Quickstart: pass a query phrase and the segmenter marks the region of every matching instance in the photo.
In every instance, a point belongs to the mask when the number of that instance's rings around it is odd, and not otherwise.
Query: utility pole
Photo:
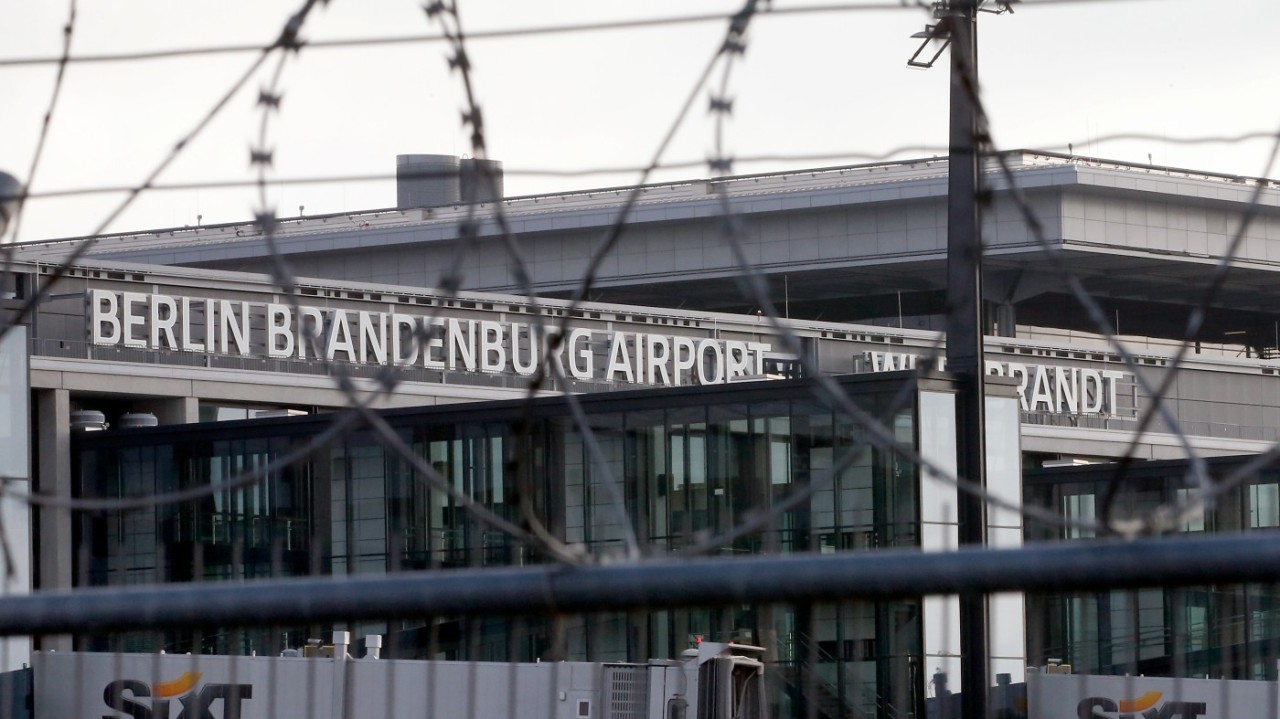
[[[959,477],[981,487],[986,487],[984,324],[982,306],[982,248],[979,206],[981,161],[977,103],[978,91],[976,17],[984,0],[943,0],[934,5],[936,24],[913,36],[924,40],[907,64],[928,69],[950,45],[950,97],[948,193],[946,368],[956,381],[958,392],[956,405],[957,463]],[[989,655],[989,621],[986,595],[970,592],[959,595],[961,714],[965,719],[988,719]],[[982,496],[957,488],[957,532],[960,545],[985,545],[987,534],[986,510]],[[996,0],[994,13],[1012,12],[1010,4],[1018,0]],[[928,60],[919,60],[927,47],[938,40],[943,42]]]
[[[948,164],[947,299],[946,367],[958,384],[956,411],[958,476],[980,486],[986,487],[984,329],[982,306],[982,247],[978,197],[981,174],[975,99],[977,88],[976,16],[978,0],[952,0],[945,9],[951,44],[949,159]],[[987,719],[988,713],[989,634],[986,596],[979,592],[966,592],[959,595],[961,715],[967,719]],[[960,545],[982,545],[986,543],[986,513],[983,498],[962,489],[957,490],[957,530]]]

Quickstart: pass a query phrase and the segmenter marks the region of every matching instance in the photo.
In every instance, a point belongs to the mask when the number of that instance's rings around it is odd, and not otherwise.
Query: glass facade
[[[919,545],[919,479],[913,466],[888,452],[866,448],[831,477],[831,469],[860,438],[857,426],[813,399],[803,379],[717,387],[594,395],[580,398],[596,443],[593,450],[562,400],[477,404],[384,413],[400,439],[464,496],[514,523],[536,521],[558,538],[595,556],[624,550],[624,515],[646,555],[660,556],[717,535],[803,489],[812,492],[763,531],[722,542],[711,551],[721,554],[857,551]],[[299,464],[269,472],[262,480],[191,501],[141,511],[83,514],[76,523],[80,583],[92,585],[219,580],[321,573],[376,573],[412,569],[522,565],[546,561],[539,552],[479,522],[452,496],[430,486],[411,465],[366,431],[343,436]],[[531,661],[536,658],[606,661],[677,657],[695,635],[763,644],[784,686],[778,698],[786,710],[805,682],[814,682],[822,702],[875,716],[918,704],[923,683],[916,670],[922,641],[919,600],[802,606],[667,610],[571,619],[565,646],[552,646],[556,634],[546,622],[445,618],[356,627],[357,633],[384,632],[390,656]],[[246,469],[263,466],[305,445],[328,425],[324,416],[79,435],[76,446],[80,495],[116,498],[222,484]],[[278,652],[281,633],[223,631],[199,635],[127,636],[91,648],[220,652]],[[901,376],[843,380],[855,403],[888,421],[902,443],[917,446],[914,406],[891,407],[901,393]],[[295,646],[318,628],[281,628]],[[624,506],[614,503],[605,475],[613,476]]]
[[[1042,665],[1051,657],[1071,665],[1074,673],[1276,680],[1280,649],[1280,585],[1239,584],[1028,595],[1028,654],[1031,665]],[[1211,509],[1183,519],[1179,531],[1194,533],[1266,532],[1258,538],[1280,540],[1280,470],[1262,470],[1219,497]],[[1066,519],[1092,519],[1101,515],[1113,465],[1027,472],[1025,490],[1026,503],[1053,508]],[[1187,485],[1185,462],[1153,462],[1132,470],[1112,501],[1112,517],[1136,517],[1161,504],[1188,500],[1196,491]],[[1079,528],[1033,529],[1028,527],[1028,540],[1087,539],[1094,533]],[[1208,459],[1213,476],[1225,475],[1247,458]]]

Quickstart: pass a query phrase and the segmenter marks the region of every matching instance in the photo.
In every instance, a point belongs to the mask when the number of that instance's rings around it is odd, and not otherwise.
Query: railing
[[[1138,418],[1113,415],[1088,415],[1041,412],[1021,412],[1021,421],[1025,425],[1128,431],[1136,429],[1139,423]],[[1266,442],[1280,441],[1280,428],[1216,422],[1182,421],[1179,425],[1180,430],[1188,436]],[[1156,419],[1148,431],[1155,432],[1172,433],[1173,429],[1162,419]]]
[[[628,612],[786,603],[793,605],[953,594],[963,592],[1072,591],[1273,581],[1280,562],[1280,545],[1253,537],[1220,535],[1215,537],[1055,543],[1012,549],[971,549],[934,553],[902,550],[650,561],[570,567],[561,565],[318,577],[102,588],[0,597],[0,635],[38,636],[68,633],[91,638],[110,632],[256,626],[268,638],[272,627],[301,627],[331,621],[385,629],[394,618],[430,618],[415,631],[426,637],[457,629],[437,620],[443,617],[505,617],[514,622],[497,641],[518,647],[526,621],[547,616],[555,626],[575,626],[589,636],[593,622],[565,625],[563,618],[582,612],[604,612],[623,618]],[[878,695],[862,694],[858,711],[848,707],[831,710],[844,716],[876,715],[884,719],[905,719],[910,715]],[[782,642],[784,660],[796,661],[794,644],[803,642],[817,651],[817,664],[834,658],[799,633]],[[458,641],[481,641],[480,624],[469,640],[465,634]],[[563,632],[569,641],[578,641],[571,630]]]

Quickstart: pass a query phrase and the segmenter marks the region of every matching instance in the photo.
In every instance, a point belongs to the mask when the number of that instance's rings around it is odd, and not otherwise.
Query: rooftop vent
[[[504,196],[502,162],[482,159],[464,159],[450,155],[406,154],[397,156],[397,209],[427,208],[469,203],[486,203],[501,200]]]
[[[459,203],[461,195],[460,162],[458,157],[449,155],[409,154],[397,156],[397,208],[402,209],[445,206]]]
[[[464,203],[488,203],[502,200],[504,195],[502,163],[496,160],[480,159],[461,159],[460,164],[460,186],[461,198]]]

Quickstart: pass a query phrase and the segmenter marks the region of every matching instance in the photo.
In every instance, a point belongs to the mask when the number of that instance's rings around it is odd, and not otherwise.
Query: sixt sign
[[[286,714],[284,707],[328,707],[333,702],[330,683],[316,680],[315,673],[321,667],[311,660],[215,655],[162,655],[62,652],[34,652],[32,661],[34,719],[269,719]],[[318,711],[308,714],[309,719],[333,719],[330,715]]]
[[[1277,717],[1274,699],[1277,684],[1272,681],[1185,679],[1149,677],[1027,673],[1027,716],[1037,719],[1235,719],[1247,717]]]
[[[112,719],[122,716],[138,719],[240,719],[244,702],[253,696],[253,684],[237,683],[201,683],[202,672],[185,672],[174,680],[152,684],[136,679],[117,679],[107,684],[103,691],[103,702],[115,713],[104,715],[103,719]]]
[[[1199,719],[1206,716],[1207,704],[1202,701],[1163,701],[1163,693],[1158,691],[1149,691],[1136,698],[1130,699],[1115,699],[1108,697],[1088,697],[1080,701],[1077,707],[1077,719],[1097,719],[1105,717],[1119,719]]]

